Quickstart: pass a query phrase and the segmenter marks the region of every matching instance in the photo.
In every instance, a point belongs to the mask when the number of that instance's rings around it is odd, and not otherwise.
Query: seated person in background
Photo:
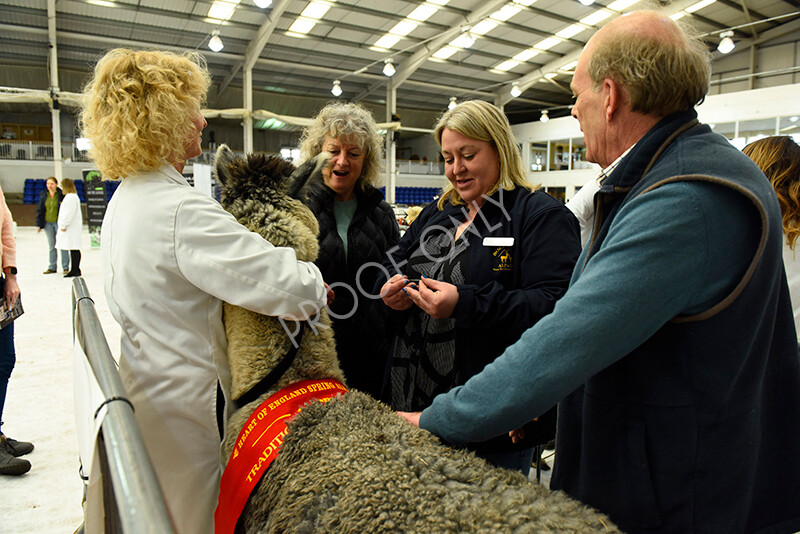
[[[391,373],[392,407],[398,410],[420,410],[427,407],[435,396],[464,383],[496,358],[527,329],[549,313],[566,290],[580,247],[578,222],[569,210],[549,195],[539,191],[525,180],[520,153],[506,117],[497,107],[482,101],[465,101],[443,114],[433,132],[445,159],[445,173],[450,182],[439,201],[427,205],[383,264],[392,276],[381,288],[384,303],[394,311],[395,335]],[[479,440],[450,440],[456,443],[474,442],[467,446],[494,465],[529,473],[535,446],[552,440],[555,428],[555,408],[536,422],[527,422],[513,440],[505,430]]]

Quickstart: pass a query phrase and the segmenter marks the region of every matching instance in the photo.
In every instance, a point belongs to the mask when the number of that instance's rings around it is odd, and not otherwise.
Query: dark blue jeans
[[[527,477],[530,473],[535,447],[516,451],[504,453],[478,453],[477,455],[496,467],[502,467],[511,470],[519,471]]]
[[[14,333],[14,324],[13,322],[6,327],[0,330],[0,425],[2,425],[2,417],[8,382],[16,360],[15,356]],[[0,276],[0,294],[4,292],[5,277]]]
[[[54,222],[46,222],[45,224],[44,231],[47,237],[49,250],[49,257],[48,270],[57,271],[57,250],[55,247],[56,237],[58,230],[58,225]],[[61,261],[62,269],[66,272],[70,267],[70,260],[69,251],[65,250],[61,250]]]

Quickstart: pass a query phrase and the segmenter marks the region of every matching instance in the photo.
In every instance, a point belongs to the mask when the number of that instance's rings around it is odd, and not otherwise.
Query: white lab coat
[[[76,193],[70,193],[65,195],[59,209],[58,222],[58,231],[56,237],[56,248],[62,250],[81,250],[81,243],[82,227],[83,223],[80,200]]]
[[[297,261],[294,249],[275,247],[240,224],[214,200],[197,191],[169,164],[158,170],[125,178],[115,193],[105,215],[101,233],[101,244],[105,292],[112,314],[122,328],[120,372],[178,532],[184,534],[211,533],[221,471],[220,438],[216,415],[218,378],[225,396],[229,399],[230,373],[226,358],[227,343],[222,322],[222,301],[265,314],[307,316],[325,305],[326,293],[320,271],[311,263]]]
[[[599,189],[599,185],[596,179],[592,179],[583,186],[571,199],[566,205],[578,219],[581,230],[581,246],[585,247],[590,240],[593,232],[594,218],[594,205],[593,200],[595,195]]]

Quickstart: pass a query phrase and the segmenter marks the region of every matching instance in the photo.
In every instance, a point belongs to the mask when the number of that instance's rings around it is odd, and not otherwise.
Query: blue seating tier
[[[442,189],[435,187],[395,187],[395,202],[398,204],[419,205],[426,204],[434,200],[440,193]],[[385,195],[385,187],[381,187],[380,190]]]
[[[46,179],[25,179],[23,195],[23,204],[34,204],[38,203],[41,193],[46,187]],[[104,184],[107,198],[110,200],[120,183],[120,181],[105,181]],[[81,202],[86,203],[85,189],[83,180],[74,180],[77,193]]]

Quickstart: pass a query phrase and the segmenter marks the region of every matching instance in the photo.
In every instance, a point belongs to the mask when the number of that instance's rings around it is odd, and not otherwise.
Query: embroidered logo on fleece
[[[495,265],[492,270],[495,271],[513,271],[513,263],[511,254],[508,248],[504,247],[497,247],[492,254],[496,260]]]

